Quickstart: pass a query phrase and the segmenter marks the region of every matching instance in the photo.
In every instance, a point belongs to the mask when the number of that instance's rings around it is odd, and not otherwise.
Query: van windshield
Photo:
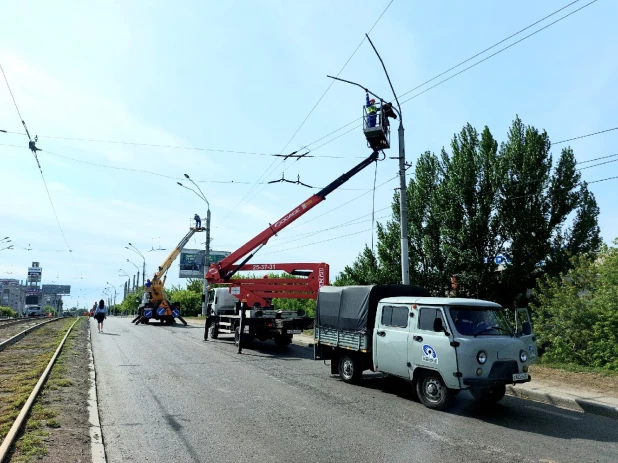
[[[508,322],[501,309],[495,309],[464,307],[453,308],[450,308],[450,315],[454,323],[455,328],[459,334],[466,336],[493,335],[505,335],[512,336],[513,332]]]

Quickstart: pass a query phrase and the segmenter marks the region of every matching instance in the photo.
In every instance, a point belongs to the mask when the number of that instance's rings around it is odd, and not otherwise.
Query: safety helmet
[[[373,98],[369,100],[370,104],[374,104],[375,102],[375,98],[374,100]]]

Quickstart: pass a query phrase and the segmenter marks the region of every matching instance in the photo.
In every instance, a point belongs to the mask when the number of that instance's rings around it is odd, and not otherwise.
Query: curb
[[[88,402],[89,424],[89,431],[91,442],[91,454],[93,463],[106,463],[106,458],[101,427],[100,423],[98,407],[98,402],[96,386],[96,376],[91,338],[91,325],[89,322],[88,327],[88,344],[90,385]]]
[[[604,416],[609,418],[618,419],[618,407],[603,403],[554,393],[548,393],[526,388],[521,386],[515,387],[507,385],[506,389],[506,393],[511,396],[543,403],[562,408],[568,409],[579,412]]]
[[[31,327],[21,332],[5,341],[0,344],[0,351],[4,350],[5,348],[10,346],[14,344],[31,332],[49,323],[63,319],[64,318],[54,318],[44,322]]]

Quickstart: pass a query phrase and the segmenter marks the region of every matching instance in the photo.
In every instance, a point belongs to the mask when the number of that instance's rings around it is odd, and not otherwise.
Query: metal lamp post
[[[145,284],[145,258],[141,252],[133,245],[130,243],[128,243],[131,248],[127,247],[125,248],[132,250],[142,257],[143,261],[142,276],[142,288]]]
[[[110,285],[111,288],[113,288],[114,292],[113,306],[117,305],[116,304],[116,298],[117,294],[115,286],[108,282],[105,283],[109,285]]]
[[[211,215],[209,203],[205,196],[197,184],[190,178],[188,174],[183,175],[198,189],[199,193],[191,188],[186,186],[179,182],[177,182],[178,185],[193,192],[201,199],[205,202],[207,206],[206,227],[205,253],[202,265],[204,273],[203,278],[202,310],[202,316],[206,316],[207,305],[206,302],[206,296],[208,288],[208,284],[206,278],[206,273],[210,265],[210,227]]]
[[[139,284],[139,273],[140,271],[138,266],[129,259],[127,257],[127,262],[132,264],[135,268],[136,266],[137,274],[137,280],[138,278],[137,284]],[[136,286],[134,281],[134,291]]]

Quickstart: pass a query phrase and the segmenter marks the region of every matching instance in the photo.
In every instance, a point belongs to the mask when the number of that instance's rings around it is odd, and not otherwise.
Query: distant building
[[[0,279],[0,305],[9,307],[16,312],[18,316],[23,316],[25,313],[25,286],[21,285],[19,280],[13,279]]]

